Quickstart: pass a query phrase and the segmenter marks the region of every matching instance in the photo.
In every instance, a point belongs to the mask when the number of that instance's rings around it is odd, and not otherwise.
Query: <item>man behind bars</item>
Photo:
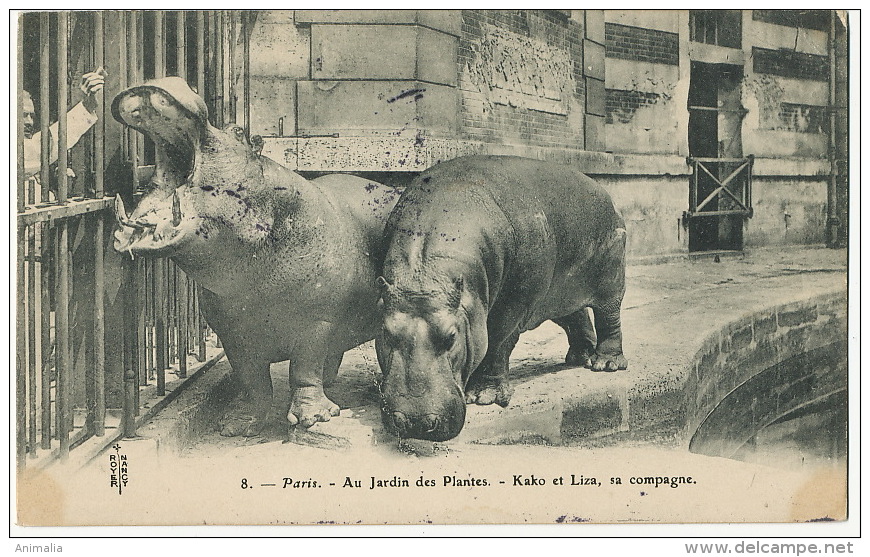
[[[79,87],[82,92],[82,100],[70,109],[67,114],[67,148],[72,148],[80,139],[97,121],[99,117],[97,113],[97,94],[103,89],[105,72],[101,67],[93,72],[86,73],[82,76]],[[31,94],[27,91],[23,91],[22,104],[24,135],[24,178],[30,178],[41,171],[41,134],[36,123],[35,107]],[[57,144],[55,140],[59,124],[55,122],[49,127],[50,141],[49,163],[54,164],[58,158]]]

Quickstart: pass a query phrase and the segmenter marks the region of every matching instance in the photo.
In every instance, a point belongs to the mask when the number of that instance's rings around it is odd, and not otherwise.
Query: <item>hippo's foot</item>
[[[497,404],[503,407],[507,407],[513,393],[513,389],[509,381],[505,379],[489,376],[478,379],[472,378],[466,390],[465,399],[466,403],[472,403],[480,405],[484,405]]]
[[[304,428],[308,428],[319,422],[328,422],[332,416],[340,416],[340,407],[326,397],[321,387],[315,386],[297,387],[294,391],[287,419],[291,426],[300,425]]]
[[[586,367],[588,368],[592,366],[592,360],[595,354],[593,349],[585,349],[576,350],[570,347],[565,357],[565,362],[567,365],[579,367]]]
[[[251,437],[260,434],[268,421],[268,415],[270,408],[270,403],[264,403],[246,399],[236,399],[219,423],[220,435],[227,437],[242,436]]]
[[[623,354],[610,354],[596,353],[591,360],[591,369],[594,371],[605,371],[610,372],[627,369],[628,365],[628,361]]]

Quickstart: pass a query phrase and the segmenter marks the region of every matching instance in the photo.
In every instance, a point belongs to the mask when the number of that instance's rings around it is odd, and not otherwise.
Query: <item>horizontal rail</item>
[[[753,213],[752,207],[747,209],[722,210],[710,211],[688,211],[684,212],[684,216],[688,218],[694,218],[716,216],[726,216],[739,215],[752,217]]]
[[[746,162],[749,157],[737,158],[726,158],[704,157],[689,157],[688,160],[691,165],[692,160],[693,161],[705,163],[742,163]]]
[[[23,212],[18,214],[18,226],[26,226],[41,222],[49,222],[94,212],[106,209],[113,205],[115,199],[106,197],[99,199],[74,199],[65,204],[61,205],[54,204],[37,206],[28,208]]]

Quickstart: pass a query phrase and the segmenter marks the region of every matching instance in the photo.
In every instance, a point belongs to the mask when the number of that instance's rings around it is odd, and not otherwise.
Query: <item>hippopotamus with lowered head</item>
[[[154,139],[156,166],[151,188],[130,215],[119,197],[116,202],[118,225],[115,234],[115,250],[143,256],[167,256],[202,287],[201,307],[205,319],[218,336],[243,390],[220,421],[222,435],[257,435],[265,425],[272,402],[271,363],[290,359],[291,402],[287,416],[290,423],[307,427],[339,414],[339,407],[326,396],[322,387],[335,378],[345,351],[373,338],[380,330],[379,293],[375,280],[382,258],[383,225],[398,196],[398,191],[354,176],[330,175],[309,181],[255,152],[238,125],[220,131],[209,124],[206,103],[179,77],[167,77],[130,88],[117,95],[111,105],[114,118]]]
[[[512,391],[507,377],[509,357],[521,333],[552,319],[566,330],[570,347],[565,362],[599,371],[614,371],[628,368],[622,347],[620,308],[625,289],[625,225],[607,193],[590,178],[570,167],[515,157],[471,156],[440,163],[422,173],[404,192],[390,216],[385,232],[388,243],[380,285],[383,304],[383,335],[376,340],[378,359],[383,373],[384,419],[399,435],[442,442],[458,435],[465,422],[465,403],[508,405]],[[594,312],[594,331],[586,308]]]

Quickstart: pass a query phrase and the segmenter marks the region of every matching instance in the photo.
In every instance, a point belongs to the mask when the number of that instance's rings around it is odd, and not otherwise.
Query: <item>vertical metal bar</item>
[[[225,99],[223,63],[224,30],[223,13],[222,9],[213,11],[215,20],[214,32],[210,46],[214,52],[214,95],[215,117],[218,127],[223,127],[225,123],[226,110],[225,109]]]
[[[105,127],[106,113],[102,95],[98,95],[99,104],[97,111],[100,117],[94,128],[94,160],[95,172],[94,176],[95,198],[104,198],[104,172],[105,166],[104,159]],[[98,68],[104,67],[104,15],[102,11],[96,11],[94,15],[94,66]]]
[[[27,227],[27,259],[26,263],[27,271],[27,329],[28,351],[28,418],[29,422],[28,435],[28,446],[30,454],[35,454],[37,446],[37,348],[36,340],[37,330],[37,302],[36,291],[37,283],[36,242],[37,224]]]
[[[197,327],[198,349],[198,362],[204,362],[206,358],[206,338],[205,331],[206,327],[202,316],[200,299],[201,297],[201,287],[197,285],[196,293],[197,305],[197,309],[196,313],[197,317]]]
[[[94,292],[94,371],[94,407],[91,419],[95,436],[103,436],[105,432],[105,345],[105,318],[104,311],[105,289],[105,271],[103,245],[104,239],[104,215],[101,211],[95,218],[95,241],[94,264],[95,279]]]
[[[68,456],[70,441],[70,423],[72,416],[70,393],[71,371],[69,345],[69,301],[70,291],[69,226],[67,219],[61,219],[58,224],[58,252],[56,277],[57,299],[55,322],[57,382],[56,391],[56,402],[58,417],[58,436],[60,444],[60,458]]]
[[[147,260],[140,260],[137,269],[137,283],[139,285],[139,295],[137,307],[137,337],[143,348],[139,351],[137,360],[138,380],[138,384],[141,386],[147,385],[149,362],[148,325],[147,316],[149,284],[148,281],[148,268],[149,264]]]
[[[51,403],[52,362],[51,313],[51,292],[52,284],[51,277],[52,269],[53,231],[48,223],[42,223],[40,227],[40,295],[40,322],[41,372],[41,395],[40,399],[41,413],[41,449],[51,449],[51,424],[52,420]]]
[[[26,368],[25,317],[24,273],[25,257],[25,227],[18,226],[17,257],[17,317],[16,336],[17,344],[16,379],[16,460],[18,469],[23,469],[26,463],[26,421],[27,417],[26,398]],[[19,45],[21,42],[21,31],[19,27]]]
[[[25,211],[26,199],[26,185],[24,151],[24,125],[23,118],[24,114],[23,109],[24,94],[23,81],[24,77],[23,66],[23,50],[24,46],[23,36],[24,32],[23,27],[24,15],[20,14],[18,20],[17,46],[18,50],[16,57],[17,65],[17,83],[16,87],[17,111],[17,129],[16,134],[17,156],[17,173],[16,177],[17,187],[17,210],[19,213]]]
[[[40,16],[40,132],[41,136],[40,173],[41,192],[40,196],[41,202],[48,202],[50,198],[49,190],[50,182],[50,167],[51,163],[50,154],[51,137],[49,133],[50,117],[50,45],[55,43],[50,36],[50,14],[44,11]]]
[[[178,11],[176,18],[176,43],[177,75],[187,80],[186,53],[186,28],[185,24],[186,16],[186,11]]]
[[[134,366],[135,358],[135,347],[137,343],[135,324],[135,294],[136,266],[135,261],[125,259],[123,265],[123,271],[125,283],[123,306],[125,315],[124,324],[124,342],[126,346],[124,354],[123,401],[123,409],[121,429],[124,437],[135,437],[135,417],[138,407],[136,400],[136,395],[138,388]]]
[[[104,211],[95,214],[95,240],[94,263],[95,277],[94,300],[94,361],[93,378],[94,404],[90,420],[93,426],[94,435],[100,437],[105,434],[105,414],[106,410],[105,393],[105,275],[104,249],[105,217]],[[100,103],[97,109],[100,118],[94,128],[94,172],[95,198],[104,198],[104,140],[105,104],[100,96]],[[94,66],[100,68],[104,66],[104,13],[98,10],[94,15]]]
[[[237,14],[235,10],[228,10],[226,13],[229,20],[229,28],[227,34],[227,42],[228,46],[226,70],[227,94],[227,101],[229,117],[229,122],[237,123],[237,102],[235,82],[235,64],[236,40],[236,26]]]
[[[70,289],[69,224],[67,219],[61,219],[58,224],[58,251],[56,279],[57,301],[55,321],[57,385],[56,390],[56,401],[58,420],[59,455],[61,459],[67,458],[69,452],[72,412],[70,396],[71,371],[69,345],[69,305]],[[58,22],[57,52],[58,60],[58,135],[56,139],[58,147],[58,186],[57,201],[62,204],[67,203],[68,189],[66,170],[68,166],[66,109],[68,101],[68,12],[58,12]]]
[[[187,377],[187,356],[189,348],[189,289],[188,278],[182,273],[178,273],[178,291],[182,293],[179,297],[178,337],[178,377],[183,378]]]
[[[57,81],[58,131],[56,140],[58,149],[57,168],[58,185],[57,198],[58,203],[66,204],[68,196],[68,183],[66,171],[68,167],[67,134],[67,108],[69,96],[68,53],[68,33],[69,13],[61,11],[57,13],[58,20],[57,59],[58,77]]]
[[[197,71],[197,93],[204,99],[206,99],[205,80],[205,50],[204,46],[205,38],[205,13],[201,10],[196,12],[196,49]]]
[[[154,12],[154,68],[155,78],[160,78],[166,76],[166,64],[165,49],[166,51],[164,28],[164,13],[161,9]]]
[[[26,378],[25,297],[24,293],[25,287],[25,239],[26,227],[17,226],[17,285],[16,294],[17,298],[16,333],[17,346],[16,377],[16,461],[18,470],[22,470],[26,464],[26,420],[27,416],[26,397]],[[26,199],[24,168],[24,134],[22,101],[24,97],[23,75],[23,14],[18,18],[17,47],[17,82],[16,86],[17,114],[17,174],[16,178],[18,189],[17,207],[19,212],[24,212]]]
[[[156,365],[157,395],[161,396],[165,395],[165,370],[167,366],[166,351],[167,347],[166,338],[166,323],[165,319],[166,305],[166,260],[162,259],[155,260],[155,283],[156,287],[155,296],[155,325],[156,347]]]
[[[242,12],[243,46],[242,68],[243,90],[243,103],[244,127],[249,136],[251,132],[250,127],[250,33],[252,32],[250,15],[246,12]]]

